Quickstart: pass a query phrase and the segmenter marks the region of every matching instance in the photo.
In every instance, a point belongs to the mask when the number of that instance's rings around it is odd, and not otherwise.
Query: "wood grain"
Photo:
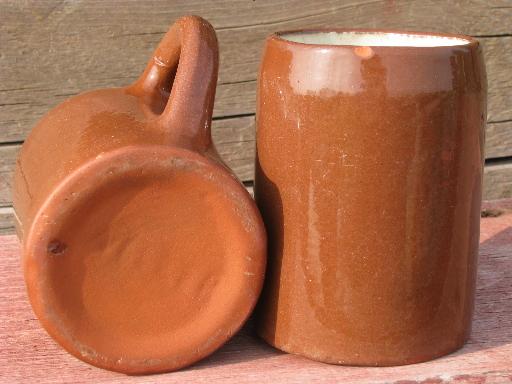
[[[81,362],[60,349],[41,328],[30,308],[26,295],[19,263],[19,246],[14,236],[0,237],[0,312],[0,381],[8,383],[175,383],[335,383],[399,383],[403,384],[486,383],[512,383],[512,213],[493,218],[481,219],[481,241],[475,312],[471,339],[460,351],[430,362],[406,366],[381,368],[349,367],[329,365],[282,353],[268,346],[254,337],[251,322],[226,345],[209,358],[188,369],[173,373],[149,376],[130,377],[98,369]],[[512,199],[500,203],[512,207]]]
[[[512,79],[510,67],[512,69],[512,33],[507,36],[498,38],[488,38],[482,39],[483,50],[487,73],[488,83],[488,121],[493,122],[512,120]],[[509,20],[507,21],[512,29],[512,7],[509,10]]]
[[[512,160],[504,160],[486,166],[485,169],[483,194],[484,198],[489,200],[506,198],[512,196]]]
[[[468,1],[463,3],[436,1],[373,1],[355,0],[350,2],[328,1],[302,2],[297,0],[265,1],[219,1],[213,6],[203,1],[194,1],[118,2],[84,1],[76,2],[40,1],[21,2],[14,0],[0,2],[0,44],[2,48],[0,59],[0,142],[22,141],[36,121],[49,109],[70,96],[89,89],[127,85],[141,73],[150,54],[172,21],[185,13],[198,13],[209,19],[217,29],[221,52],[221,62],[218,91],[214,114],[218,117],[254,113],[255,81],[262,46],[267,35],[277,30],[330,25],[334,26],[395,28],[458,32],[480,36],[484,46],[489,78],[489,121],[512,120],[512,78],[508,70],[512,65],[512,19],[509,1]]]
[[[496,159],[497,158],[512,156],[512,120],[510,121],[496,122],[487,124],[486,133],[485,154],[486,158]]]
[[[489,104],[486,158],[512,157],[512,5],[509,0],[477,0],[463,1],[415,0],[405,1],[353,0],[349,1],[325,0],[306,2],[299,0],[221,0],[214,3],[202,0],[118,1],[83,0],[70,2],[53,0],[33,1],[4,0],[0,2],[0,120],[0,145],[0,206],[10,205],[10,177],[17,149],[37,120],[50,109],[67,98],[85,90],[129,84],[139,75],[152,51],[172,22],[183,14],[199,14],[210,20],[217,30],[221,52],[221,63],[215,108],[213,134],[221,154],[242,180],[251,180],[253,172],[254,136],[252,121],[255,107],[256,75],[265,36],[277,30],[323,26],[390,28],[455,32],[478,36],[483,44],[489,83]],[[503,191],[510,191],[504,182],[509,179],[511,170],[506,166],[492,170],[489,183],[497,181],[498,185],[485,187],[489,197],[504,196]]]
[[[14,212],[12,207],[0,207],[0,236],[2,235],[11,234],[15,233],[14,220]]]
[[[6,206],[11,205],[12,200],[11,195],[11,190],[13,175],[17,152],[19,151],[21,145],[7,145],[3,146],[0,146],[0,206]]]

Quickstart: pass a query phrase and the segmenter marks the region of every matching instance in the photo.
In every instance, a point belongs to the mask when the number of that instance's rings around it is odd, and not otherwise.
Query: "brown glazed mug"
[[[218,68],[218,48],[214,30],[204,19],[191,16],[179,19],[164,37],[139,80],[129,87],[91,91],[71,98],[50,111],[33,129],[19,155],[15,174],[14,203],[18,221],[18,233],[23,245],[23,265],[29,297],[35,313],[50,335],[73,355],[96,366],[127,373],[146,373],[175,370],[195,362],[213,352],[236,332],[251,312],[262,286],[266,253],[266,235],[257,207],[243,186],[221,161],[211,141],[210,128]]]
[[[447,34],[338,29],[283,32],[272,35],[267,39],[260,71],[257,107],[257,163],[255,195],[269,235],[268,269],[258,316],[258,333],[268,342],[279,349],[328,363],[379,366],[408,364],[432,359],[459,349],[469,336],[475,291],[476,262],[478,253],[486,98],[485,70],[478,41],[466,36]]]

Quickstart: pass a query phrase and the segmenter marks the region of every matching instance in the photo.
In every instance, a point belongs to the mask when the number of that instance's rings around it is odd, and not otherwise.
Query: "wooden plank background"
[[[253,176],[254,141],[254,113],[257,69],[265,36],[276,30],[324,26],[387,28],[464,33],[479,38],[483,45],[488,74],[489,102],[486,154],[488,159],[485,176],[484,198],[489,199],[512,197],[512,0],[477,1],[399,0],[351,0],[347,1],[321,0],[312,1],[294,0],[223,0],[107,1],[91,0],[59,1],[55,0],[37,1],[2,0],[0,4],[0,232],[12,232],[10,186],[13,167],[17,151],[33,125],[49,109],[71,96],[90,89],[126,85],[136,79],[143,69],[154,48],[173,21],[183,14],[198,14],[208,19],[217,30],[221,53],[221,63],[214,115],[213,133],[215,142],[221,154],[244,182],[251,183]]]

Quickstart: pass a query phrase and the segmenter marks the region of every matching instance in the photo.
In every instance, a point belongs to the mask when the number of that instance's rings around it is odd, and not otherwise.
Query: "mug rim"
[[[275,32],[268,36],[268,40],[270,40],[294,46],[306,48],[319,48],[326,49],[345,48],[370,47],[373,49],[396,49],[405,50],[416,49],[420,50],[431,49],[448,49],[468,47],[472,48],[479,45],[479,41],[475,38],[468,35],[452,33],[423,31],[418,31],[395,29],[350,28],[340,28],[321,27],[317,28],[312,28],[285,30]],[[462,40],[466,42],[461,44],[421,46],[409,45],[385,45],[341,44],[308,43],[295,41],[284,38],[283,35],[294,34],[321,33],[350,33],[396,35],[414,36],[423,37],[442,38]]]

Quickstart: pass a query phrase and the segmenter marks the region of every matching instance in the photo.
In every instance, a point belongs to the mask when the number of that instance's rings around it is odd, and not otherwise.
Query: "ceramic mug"
[[[216,350],[240,328],[255,304],[263,282],[266,252],[266,234],[257,208],[248,192],[221,160],[212,143],[210,130],[218,67],[218,52],[216,35],[211,25],[199,17],[189,16],[178,20],[163,38],[142,75],[134,84],[121,88],[96,90],[73,97],[54,108],[35,126],[21,150],[15,171],[14,204],[18,220],[18,234],[23,244],[23,264],[28,292],[34,311],[45,328],[66,350],[81,359],[97,366],[127,373],[148,373],[174,370],[195,362]]]
[[[269,257],[266,281],[258,314],[258,333],[268,342],[279,349],[329,363],[380,366],[406,364],[428,360],[459,349],[469,336],[474,299],[483,167],[484,129],[486,118],[486,78],[479,42],[469,37],[449,34],[336,29],[283,32],[267,38],[259,76],[257,106],[257,161],[255,196],[269,234]]]

